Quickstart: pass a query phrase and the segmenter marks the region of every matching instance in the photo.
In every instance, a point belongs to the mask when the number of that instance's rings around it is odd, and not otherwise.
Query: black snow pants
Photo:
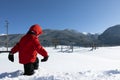
[[[34,74],[34,70],[37,70],[39,66],[39,60],[37,56],[35,63],[34,61],[34,63],[30,63],[24,64],[24,74],[22,75],[33,75]]]

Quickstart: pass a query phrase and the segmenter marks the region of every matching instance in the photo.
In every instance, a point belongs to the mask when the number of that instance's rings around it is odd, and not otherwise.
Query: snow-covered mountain
[[[18,53],[15,54],[15,62],[13,63],[9,61],[8,62],[7,56],[8,58],[8,53],[6,53],[0,54],[0,65],[1,63],[0,70],[0,80],[120,80],[120,46],[112,47],[100,47],[95,50],[91,51],[91,48],[78,47],[74,47],[74,48],[73,52],[71,52],[68,46],[63,46],[64,48],[62,52],[61,51],[61,46],[60,46],[56,49],[55,49],[52,47],[46,47],[44,48],[48,51],[49,55],[50,56],[48,61],[43,63],[40,62],[39,65],[40,65],[39,70],[35,71],[36,72],[34,75],[30,76],[25,76],[21,75],[23,72],[23,65],[18,63]],[[5,50],[5,48],[3,46],[0,50]],[[39,59],[41,59],[43,58],[39,55],[38,54]]]

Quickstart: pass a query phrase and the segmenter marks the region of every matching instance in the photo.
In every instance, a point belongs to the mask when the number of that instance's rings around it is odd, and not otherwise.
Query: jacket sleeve
[[[19,49],[19,43],[17,43],[11,50],[12,55],[13,54],[16,53]]]
[[[47,57],[48,55],[47,51],[42,47],[38,39],[35,39],[33,43],[35,48],[38,53],[44,57]]]

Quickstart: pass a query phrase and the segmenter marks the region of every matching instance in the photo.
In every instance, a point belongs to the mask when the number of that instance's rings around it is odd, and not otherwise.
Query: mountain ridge
[[[84,34],[80,32],[78,32],[74,30],[65,29],[63,30],[57,30],[45,29],[44,31],[43,29],[43,34],[39,37],[41,44],[45,46],[53,46],[54,44],[63,45],[70,45],[70,43],[74,43],[74,45],[81,46],[85,46],[83,45],[88,46],[93,42],[93,38],[95,42],[96,40],[96,39],[94,35],[89,33],[90,34]],[[20,39],[23,35],[24,35],[26,34],[9,34],[8,37],[8,43],[9,41],[8,45],[11,46],[15,45]],[[5,35],[2,36],[1,34],[0,39],[0,46],[5,46],[6,42],[5,39],[6,41],[7,36]],[[55,42],[56,40],[57,42],[57,43]],[[96,36],[98,36],[97,34]]]
[[[39,37],[40,41],[43,46],[47,46],[62,45],[69,45],[82,46],[89,47],[94,45],[97,46],[113,46],[120,45],[120,25],[114,25],[114,26],[107,28],[103,33],[99,34],[95,34],[87,33],[87,34],[80,32],[78,32],[74,30],[69,29],[59,30],[45,29],[43,30],[43,34]],[[21,37],[25,35],[26,34],[9,34],[8,37],[8,46],[13,46],[19,41]],[[5,35],[0,35],[0,46],[6,46],[6,43],[7,35],[3,34]]]

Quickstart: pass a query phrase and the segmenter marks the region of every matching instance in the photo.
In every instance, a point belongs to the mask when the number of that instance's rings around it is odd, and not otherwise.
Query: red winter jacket
[[[28,33],[24,36],[23,36],[19,42],[19,43],[16,44],[11,50],[11,51],[13,54],[17,52],[19,52],[19,63],[24,64],[32,62],[35,62],[37,54],[38,53],[44,57],[47,57],[48,55],[46,51],[40,44],[39,40],[37,36],[41,34],[42,34],[42,30],[40,26],[36,24],[37,25],[30,26],[32,27],[28,30],[33,33],[35,34],[30,34]]]

